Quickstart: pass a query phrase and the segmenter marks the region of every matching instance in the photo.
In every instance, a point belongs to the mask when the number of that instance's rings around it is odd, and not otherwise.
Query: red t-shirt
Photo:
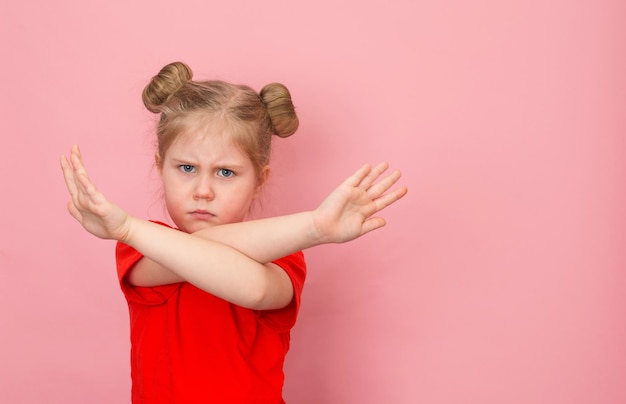
[[[129,306],[130,320],[131,352],[132,400],[134,404],[240,403],[271,404],[285,403],[282,397],[284,359],[289,348],[290,332],[296,321],[306,270],[303,253],[299,252],[275,261],[290,276],[294,289],[294,299],[287,307],[276,310],[258,311],[240,307],[205,292],[186,282],[156,287],[135,287],[125,282],[125,277],[136,262],[142,258],[141,253],[122,243],[118,243],[116,249],[118,277]]]

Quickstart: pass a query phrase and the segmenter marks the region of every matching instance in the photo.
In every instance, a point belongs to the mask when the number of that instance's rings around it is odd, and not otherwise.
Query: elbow
[[[245,307],[255,310],[272,310],[284,308],[290,303],[293,298],[293,289],[290,283],[288,288],[280,287],[283,285],[277,285],[266,279],[255,284],[255,287],[251,288],[250,292],[247,297]]]
[[[268,304],[267,292],[259,288],[252,291],[250,293],[246,298],[246,301],[244,307],[254,310],[266,310],[271,309]]]

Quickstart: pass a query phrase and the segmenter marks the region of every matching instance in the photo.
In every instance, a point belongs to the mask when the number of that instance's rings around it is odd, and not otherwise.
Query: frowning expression
[[[207,134],[180,135],[168,149],[163,159],[157,155],[157,162],[163,183],[166,204],[169,215],[180,230],[190,233],[212,226],[244,221],[252,203],[258,196],[262,183],[257,179],[266,177],[266,175],[258,176],[250,159],[234,144],[229,140],[228,136]],[[267,166],[263,174],[267,174]]]

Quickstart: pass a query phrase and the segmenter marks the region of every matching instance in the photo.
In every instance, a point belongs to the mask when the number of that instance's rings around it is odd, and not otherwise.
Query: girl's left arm
[[[159,265],[162,271],[170,270],[175,276],[171,280],[185,280],[214,295],[241,306],[256,309],[272,309],[284,307],[292,300],[293,290],[289,276],[274,263],[262,264],[230,247],[220,243],[204,239],[148,221],[133,217],[116,205],[108,201],[102,193],[98,191],[88,178],[79,150],[75,145],[71,152],[69,161],[65,156],[61,156],[61,164],[67,188],[71,196],[68,206],[69,213],[89,232],[100,238],[117,240],[128,244]]]

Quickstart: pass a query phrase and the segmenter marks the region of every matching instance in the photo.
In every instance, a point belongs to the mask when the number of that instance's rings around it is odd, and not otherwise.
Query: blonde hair
[[[293,134],[297,130],[299,123],[288,89],[280,83],[272,83],[267,85],[258,93],[246,85],[238,85],[216,80],[193,82],[193,71],[183,62],[175,62],[167,65],[155,76],[143,90],[142,98],[145,106],[149,111],[160,115],[157,131],[157,148],[161,163],[172,143],[183,133],[190,133],[220,125],[251,160],[258,176],[269,162],[272,136],[287,137]]]

